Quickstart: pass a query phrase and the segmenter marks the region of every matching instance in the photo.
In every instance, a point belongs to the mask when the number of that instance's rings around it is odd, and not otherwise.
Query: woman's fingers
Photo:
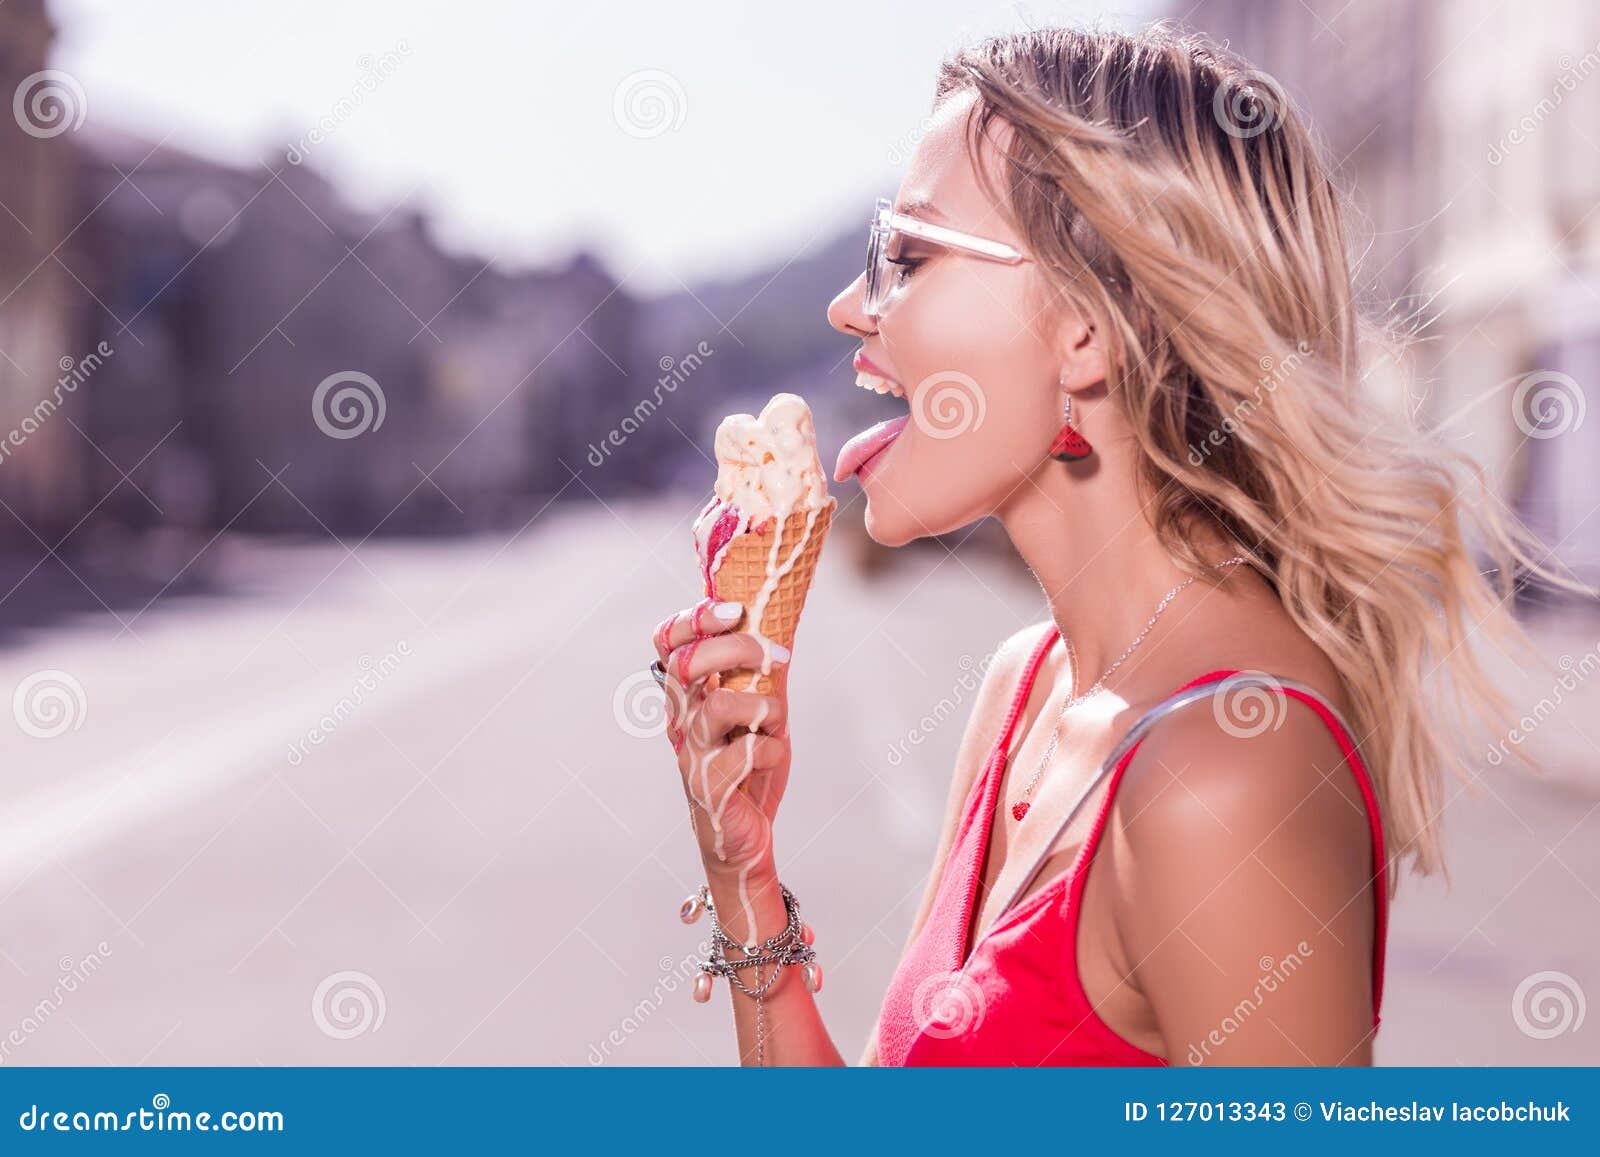
[[[671,652],[695,639],[729,630],[736,624],[744,611],[743,605],[733,602],[718,602],[707,597],[688,609],[677,612],[657,625],[652,637],[659,659],[665,664]]]
[[[787,756],[788,746],[785,739],[755,733],[751,733],[720,747],[702,750],[685,772],[685,785],[690,796],[714,816],[721,816],[730,795],[749,775],[781,766]]]
[[[760,669],[764,657],[761,643],[752,635],[742,632],[693,639],[672,650],[664,662],[667,671],[686,685],[694,684],[711,673],[743,669]],[[779,644],[771,644],[771,660],[774,665],[787,661],[790,652]]]
[[[703,742],[721,740],[734,726],[743,725],[752,730],[780,736],[786,733],[786,702],[777,696],[719,687],[705,695],[699,711],[703,733],[696,735]]]

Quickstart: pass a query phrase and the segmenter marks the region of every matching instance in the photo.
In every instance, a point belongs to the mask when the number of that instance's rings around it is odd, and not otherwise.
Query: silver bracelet
[[[822,986],[822,970],[816,959],[813,930],[800,917],[798,902],[789,889],[780,882],[779,886],[787,917],[785,927],[773,936],[758,943],[741,944],[728,936],[719,921],[707,886],[703,885],[682,903],[679,914],[683,923],[694,923],[704,911],[710,918],[710,957],[700,963],[692,992],[694,1000],[703,1003],[710,1000],[715,975],[726,977],[733,986],[753,998],[757,1009],[757,1034],[756,1065],[764,1065],[764,998],[785,965],[800,965],[805,988],[815,995]],[[751,988],[737,975],[740,968],[753,968],[758,982]],[[732,961],[726,957],[726,948],[739,948],[745,955]],[[761,979],[760,966],[771,963],[774,967],[765,980]]]

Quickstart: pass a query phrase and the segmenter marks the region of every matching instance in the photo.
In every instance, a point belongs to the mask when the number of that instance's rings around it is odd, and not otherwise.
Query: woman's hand
[[[790,765],[787,711],[787,650],[774,644],[770,672],[774,695],[721,687],[721,673],[738,669],[759,669],[763,661],[762,646],[752,635],[731,630],[744,610],[738,603],[716,603],[708,599],[659,623],[652,638],[666,675],[668,735],[676,754],[691,817],[708,877],[727,876],[751,869],[772,868],[772,824],[786,786]]]

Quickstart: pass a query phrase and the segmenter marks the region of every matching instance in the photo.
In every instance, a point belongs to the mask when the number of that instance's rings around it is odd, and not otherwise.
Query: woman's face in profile
[[[898,399],[888,416],[910,414],[900,435],[864,463],[857,476],[866,498],[865,526],[873,539],[889,547],[954,530],[995,512],[1042,464],[1053,465],[1046,452],[1062,421],[1060,326],[1040,304],[1047,300],[1034,262],[1010,265],[895,232],[888,241],[890,279],[880,317],[867,317],[862,308],[863,273],[831,302],[827,315],[834,328],[864,338],[857,366],[880,373]],[[952,96],[934,115],[930,129],[916,147],[894,205],[916,217],[1030,252],[1028,246],[982,189],[963,140],[976,94]],[[993,144],[986,138],[980,148],[984,165],[998,164]]]

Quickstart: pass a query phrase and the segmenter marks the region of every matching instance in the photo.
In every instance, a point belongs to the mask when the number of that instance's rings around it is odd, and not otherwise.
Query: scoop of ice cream
[[[780,521],[793,511],[822,506],[829,496],[817,449],[812,414],[804,399],[792,393],[775,394],[757,416],[742,413],[725,416],[716,433],[714,451],[719,465],[714,494],[721,503],[734,503],[755,524],[775,515]]]

